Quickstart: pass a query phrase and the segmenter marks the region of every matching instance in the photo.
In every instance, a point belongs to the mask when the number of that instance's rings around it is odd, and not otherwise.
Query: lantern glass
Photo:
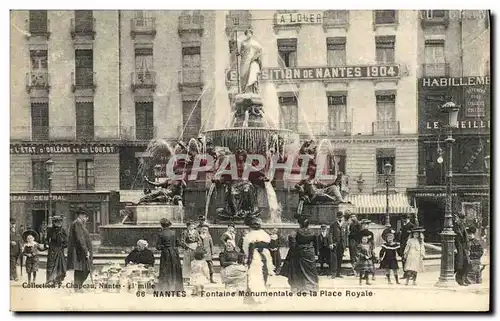
[[[391,175],[392,170],[392,166],[388,161],[384,166],[384,171],[385,175]]]
[[[457,128],[458,126],[458,119],[459,109],[460,108],[456,107],[451,110],[450,109],[449,116],[449,126],[453,128]]]
[[[50,176],[54,171],[54,161],[51,159],[50,159],[45,162],[46,173],[47,172]]]

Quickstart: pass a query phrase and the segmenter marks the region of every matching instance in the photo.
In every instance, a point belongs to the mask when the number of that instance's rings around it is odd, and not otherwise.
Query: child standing
[[[362,236],[361,239],[361,244],[358,245],[357,252],[357,270],[359,274],[359,284],[361,285],[364,278],[367,285],[370,285],[369,279],[369,275],[374,275],[375,270],[374,269],[374,264],[376,260],[377,260],[368,236]]]
[[[31,230],[29,230],[24,232],[22,236],[25,243],[22,251],[23,257],[26,257],[25,265],[26,269],[26,272],[28,276],[28,283],[31,283],[31,281],[36,282],[36,276],[38,269],[38,263],[39,259],[38,256],[38,252],[45,250],[44,246],[35,242],[38,238],[38,232]]]
[[[211,235],[209,231],[209,227],[206,223],[200,228],[200,232],[201,246],[203,247],[205,254],[205,259],[207,263],[209,269],[210,279],[210,283],[216,283],[213,278],[214,273],[213,268],[213,261],[214,249],[213,240]]]
[[[409,239],[405,248],[404,251],[405,264],[404,269],[407,273],[408,277],[406,279],[406,285],[408,285],[410,278],[413,280],[413,285],[416,285],[417,274],[424,271],[424,265],[423,261],[425,254],[424,241],[422,232],[425,231],[423,228],[413,228],[412,231],[412,238]]]
[[[275,267],[275,273],[278,274],[281,266],[281,259],[279,241],[278,230],[277,228],[273,228],[270,234],[271,241],[270,242],[270,249],[273,266]]]
[[[468,274],[468,278],[471,283],[480,284],[482,283],[482,279],[481,274],[482,274],[481,265],[481,258],[484,254],[484,250],[480,240],[475,237],[477,230],[475,227],[470,227],[467,231],[470,246],[470,250],[471,270]]]
[[[380,268],[386,270],[386,276],[388,284],[392,284],[390,275],[392,271],[397,284],[400,284],[398,277],[398,271],[397,252],[400,247],[399,243],[394,242],[394,236],[395,231],[389,230],[385,236],[386,241],[382,246],[379,254],[380,262]]]
[[[201,291],[203,291],[204,287],[209,281],[210,276],[209,272],[209,268],[206,260],[205,259],[205,252],[201,246],[195,251],[194,255],[194,259],[191,263],[191,268],[190,283],[193,287],[192,295],[195,296],[199,295]]]

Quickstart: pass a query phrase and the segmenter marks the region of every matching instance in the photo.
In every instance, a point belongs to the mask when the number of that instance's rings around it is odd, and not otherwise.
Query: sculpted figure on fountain
[[[142,204],[155,203],[161,203],[171,205],[182,205],[183,195],[186,184],[185,179],[179,180],[166,180],[162,182],[156,182],[150,181],[145,175],[144,180],[149,185],[156,187],[156,189],[148,193],[139,200],[138,205]]]

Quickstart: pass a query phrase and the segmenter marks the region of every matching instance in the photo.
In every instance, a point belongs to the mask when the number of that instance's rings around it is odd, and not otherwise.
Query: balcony
[[[78,141],[92,141],[95,139],[94,126],[84,125],[77,125],[76,128],[76,132],[75,139]]]
[[[179,17],[178,32],[180,37],[186,34],[193,33],[197,33],[201,37],[203,36],[204,26],[204,16],[200,14],[194,15],[182,15]]]
[[[398,23],[398,11],[396,10],[374,10],[373,13],[373,29],[376,30],[376,28],[381,27],[397,27]]]
[[[179,81],[178,85],[181,92],[186,88],[198,88],[202,91],[204,84],[204,75],[203,71],[199,68],[182,68],[184,69],[178,72],[179,76]]]
[[[398,121],[377,121],[372,123],[372,134],[375,135],[381,135],[385,136],[394,135],[399,135],[400,133],[400,122]]]
[[[298,124],[298,130],[300,134],[307,135],[312,134],[316,136],[351,136],[351,122],[340,122],[336,123],[322,122],[304,122]]]
[[[152,91],[156,90],[156,73],[153,71],[146,70],[148,71],[136,71],[131,73],[131,79],[132,83],[131,85],[132,89],[134,92],[138,89],[148,89]]]
[[[50,125],[50,129],[49,126],[15,126],[11,127],[10,139],[13,141],[43,141],[62,142],[85,141],[97,141],[101,142],[106,141],[118,141],[120,138],[119,133],[120,127],[116,126],[92,126],[88,125],[58,126]]]
[[[92,18],[92,19],[80,21],[75,21],[75,19],[71,19],[70,26],[70,33],[73,40],[77,37],[87,37],[92,39],[93,41],[95,38],[96,32],[95,28],[96,22],[95,18]]]
[[[49,74],[47,70],[42,70],[44,71],[34,71],[26,73],[26,88],[27,92],[31,94],[33,90],[42,90],[47,91],[47,95],[50,88],[50,79]]]
[[[226,34],[229,38],[233,32],[238,31],[244,31],[252,28],[252,17],[251,13],[247,10],[240,10],[236,11],[232,11],[226,15]]]
[[[449,64],[447,63],[439,63],[435,64],[424,64],[422,65],[423,77],[448,77],[449,75]]]
[[[191,125],[192,124],[185,126],[180,126],[178,133],[180,136],[182,131],[182,139],[187,142],[188,141],[192,138],[196,138],[200,135],[201,124],[197,124]]]
[[[32,126],[31,129],[31,140],[34,141],[45,141],[49,140],[49,127],[48,125],[46,126]]]
[[[51,34],[50,29],[50,21],[49,19],[40,21],[31,21],[28,19],[26,20],[25,21],[25,30],[28,30],[28,33],[26,33],[26,37],[29,39],[33,37],[41,37],[46,39],[47,40],[49,39]]]
[[[421,24],[422,28],[430,27],[435,26],[443,26],[447,28],[449,24],[449,11],[447,10],[421,10],[420,12],[421,20]]]
[[[131,20],[131,36],[134,40],[137,35],[143,35],[150,36],[154,38],[156,35],[156,19],[154,18],[134,18],[132,19]]]
[[[395,175],[393,174],[387,176],[384,174],[377,174],[376,177],[376,188],[379,189],[385,189],[386,187],[386,185],[388,183],[388,186],[394,188],[395,186]],[[387,180],[387,183],[386,182],[386,178]]]
[[[95,80],[96,74],[92,69],[79,68],[81,69],[76,69],[76,71],[71,73],[72,83],[72,91],[75,92],[78,90],[91,90],[93,94],[95,90],[96,86]]]
[[[325,32],[329,29],[332,29],[343,28],[347,30],[349,27],[349,11],[347,10],[328,10],[324,12],[323,23],[323,28]]]
[[[49,188],[49,181],[47,177],[47,174],[43,175],[42,173],[37,173],[39,177],[29,177],[29,191],[38,192],[47,192]],[[48,199],[48,194],[47,196],[47,201]],[[44,177],[44,179],[41,178]]]

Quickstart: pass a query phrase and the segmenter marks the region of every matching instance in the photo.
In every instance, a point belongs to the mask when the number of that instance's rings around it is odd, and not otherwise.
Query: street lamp
[[[51,222],[50,222],[52,214],[52,175],[54,171],[54,162],[51,158],[45,162],[45,167],[48,177],[48,187],[49,207],[46,219],[47,225],[49,227]]]
[[[389,209],[389,184],[390,180],[389,180],[392,170],[392,165],[388,162],[386,162],[384,166],[385,181],[386,189],[386,207],[385,226],[387,227],[391,227]]]
[[[453,174],[452,159],[452,146],[455,140],[452,136],[453,128],[456,128],[458,123],[458,114],[461,107],[452,102],[448,102],[440,107],[441,112],[448,114],[447,137],[444,142],[446,144],[448,156],[448,164],[446,172],[446,204],[443,230],[441,234],[442,249],[440,274],[437,286],[445,286],[455,285],[454,272],[454,268],[455,234],[453,230],[452,203],[452,178]]]

